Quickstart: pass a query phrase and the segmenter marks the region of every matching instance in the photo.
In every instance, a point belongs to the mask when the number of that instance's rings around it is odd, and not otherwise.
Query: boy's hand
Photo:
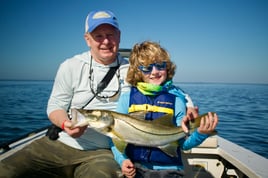
[[[123,161],[121,169],[123,174],[128,178],[134,178],[136,174],[136,170],[133,163],[128,159],[124,161]]]
[[[189,132],[187,125],[188,122],[193,119],[197,117],[198,117],[199,113],[198,112],[198,107],[189,107],[187,108],[187,112],[186,116],[183,117],[181,124],[181,126],[184,132],[187,133]]]
[[[198,131],[199,133],[206,134],[212,134],[214,131],[218,123],[218,117],[216,113],[213,115],[210,111],[206,116],[201,118],[200,127],[199,125]]]

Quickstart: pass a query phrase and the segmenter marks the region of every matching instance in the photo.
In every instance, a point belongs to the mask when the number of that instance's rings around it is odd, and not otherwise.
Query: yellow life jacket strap
[[[171,114],[173,115],[174,113],[173,109],[164,107],[157,106],[153,106],[148,104],[144,104],[140,105],[130,105],[132,106],[128,109],[129,113],[139,111],[144,111],[148,112],[146,111],[155,112],[160,112],[164,113]]]

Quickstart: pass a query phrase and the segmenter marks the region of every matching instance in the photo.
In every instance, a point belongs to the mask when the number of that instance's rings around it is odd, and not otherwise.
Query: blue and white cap
[[[119,29],[119,25],[115,16],[111,11],[106,11],[108,10],[103,11],[97,10],[99,11],[93,11],[89,13],[86,19],[85,28],[85,32],[89,32],[90,33],[96,28],[100,25],[103,24],[109,24],[113,26],[118,29]]]

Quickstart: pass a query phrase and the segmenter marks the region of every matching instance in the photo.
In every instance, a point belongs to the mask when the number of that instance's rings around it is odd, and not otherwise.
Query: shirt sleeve
[[[183,98],[186,102],[186,107],[194,107],[194,104],[190,96],[186,93],[179,87],[177,86],[175,86],[168,92],[174,94],[176,96]]]
[[[62,109],[67,111],[69,108],[71,100],[73,95],[72,86],[72,75],[71,75],[68,63],[69,62],[68,60],[63,63],[60,66],[57,72],[54,83],[52,91],[50,97],[48,101],[47,112],[48,116],[52,111],[59,109]]]
[[[182,145],[181,148],[183,150],[188,150],[197,146],[201,144],[205,139],[209,137],[209,135],[207,134],[202,134],[197,131],[197,128],[186,140],[184,139],[180,140],[180,145]]]
[[[175,104],[175,120],[176,118],[175,122],[177,126],[180,126],[181,125],[181,121],[184,115],[185,117],[186,113],[186,108],[185,104],[186,100],[185,100],[180,97],[176,97]]]
[[[116,107],[116,112],[118,112],[124,114],[128,114],[129,104],[130,95],[130,91],[127,91],[129,92],[122,93],[118,101],[117,108]]]
[[[121,168],[122,166],[122,164],[124,160],[128,159],[127,155],[125,153],[121,153],[116,147],[111,140],[110,144],[111,150],[114,156],[115,161],[120,165]]]

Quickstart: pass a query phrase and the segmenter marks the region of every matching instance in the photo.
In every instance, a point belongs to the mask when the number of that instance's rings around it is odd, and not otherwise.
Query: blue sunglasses
[[[166,62],[161,62],[163,63],[156,63],[150,64],[147,66],[142,66],[142,65],[138,67],[140,71],[141,70],[144,74],[148,74],[152,72],[154,65],[156,69],[159,70],[165,70],[166,68]]]

